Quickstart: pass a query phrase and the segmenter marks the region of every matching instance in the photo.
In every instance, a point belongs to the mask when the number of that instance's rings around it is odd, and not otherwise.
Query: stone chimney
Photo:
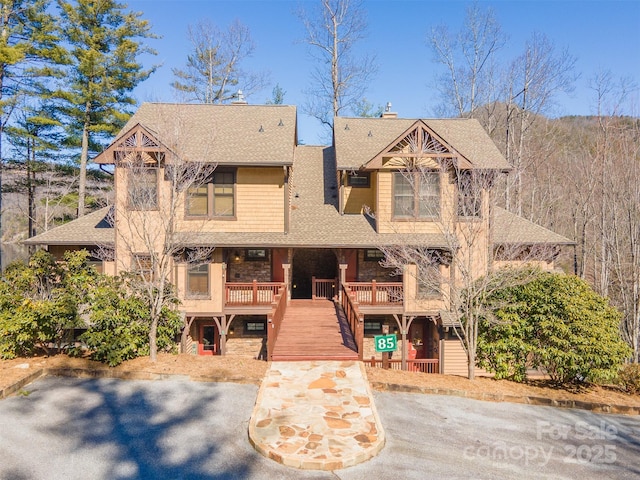
[[[397,118],[398,116],[396,112],[392,112],[391,110],[392,104],[389,102],[386,103],[385,109],[381,116],[381,118]]]

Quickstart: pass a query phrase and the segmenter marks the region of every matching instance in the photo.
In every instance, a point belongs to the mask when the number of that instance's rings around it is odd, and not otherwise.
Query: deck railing
[[[312,278],[312,299],[331,299],[335,298],[336,294],[336,287],[338,284],[338,278],[330,279],[319,279],[314,276]]]
[[[364,320],[364,315],[359,311],[358,302],[353,299],[353,294],[347,285],[343,284],[342,287],[341,305],[348,322],[357,347],[359,360],[363,361]]]
[[[258,282],[255,280],[249,283],[229,282],[225,284],[225,304],[228,306],[247,306],[270,305],[273,301],[279,290],[284,285],[279,282]]]
[[[436,374],[440,373],[439,368],[439,359],[406,359],[407,370],[417,372],[432,374]],[[396,370],[402,370],[402,362],[400,359],[396,359],[385,361],[371,357],[371,360],[366,362],[366,364],[375,367]]]
[[[403,301],[403,284],[400,282],[378,282],[374,280],[370,282],[349,282],[348,286],[353,293],[356,301],[362,305],[402,305]]]
[[[267,316],[267,360],[271,362],[274,347],[278,336],[282,320],[285,314],[287,305],[287,285],[281,284],[277,293],[274,298],[272,311]]]

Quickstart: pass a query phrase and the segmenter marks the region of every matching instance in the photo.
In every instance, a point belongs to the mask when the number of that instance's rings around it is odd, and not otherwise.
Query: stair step
[[[273,361],[332,360],[358,360],[357,351],[344,344],[355,345],[348,326],[342,325],[337,315],[336,306],[332,301],[324,300],[293,300],[288,306],[282,321],[272,356]]]

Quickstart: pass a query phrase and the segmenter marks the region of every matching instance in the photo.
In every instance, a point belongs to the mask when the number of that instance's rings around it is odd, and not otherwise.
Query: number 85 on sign
[[[397,340],[396,335],[392,334],[390,335],[382,335],[374,337],[375,344],[375,348],[376,352],[391,352],[396,351],[397,347]]]

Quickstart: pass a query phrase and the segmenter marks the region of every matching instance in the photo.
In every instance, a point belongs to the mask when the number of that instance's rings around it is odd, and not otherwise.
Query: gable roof
[[[94,159],[96,163],[114,163],[113,146],[121,142],[134,127],[139,126],[185,161],[213,162],[223,165],[292,165],[295,147],[297,142],[296,111],[295,106],[277,105],[222,105],[200,104],[144,103],[129,120],[108,148]]]
[[[476,119],[420,119],[335,117],[334,122],[334,142],[336,150],[337,166],[338,170],[358,170],[394,143],[401,135],[420,122],[445,142],[451,148],[471,164],[472,168],[510,170],[510,166],[491,139]]]
[[[112,219],[112,207],[105,207],[101,209],[47,231],[23,241],[24,244],[33,245],[113,245],[115,236]]]
[[[571,245],[575,244],[575,242],[546,228],[536,224],[526,219],[499,207],[494,207],[493,237],[494,243],[499,245],[512,244],[524,244],[528,245],[537,244]]]

